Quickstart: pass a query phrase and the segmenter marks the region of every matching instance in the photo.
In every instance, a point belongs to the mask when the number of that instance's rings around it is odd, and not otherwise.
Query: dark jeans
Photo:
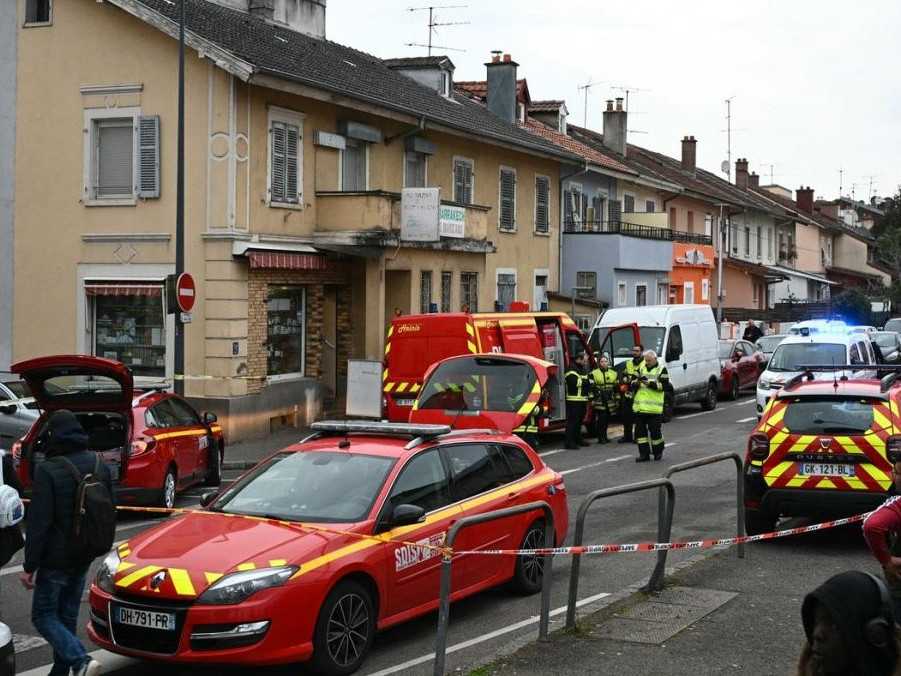
[[[566,423],[565,448],[570,449],[578,449],[582,443],[582,427],[586,409],[586,402],[575,402],[567,401],[566,406]]]
[[[652,453],[657,460],[662,456],[664,448],[664,441],[662,431],[662,415],[640,413],[635,415],[636,420],[635,431],[635,439],[638,444],[639,453],[639,457],[645,459],[649,458]]]
[[[604,440],[604,441],[608,440],[607,433],[609,420],[616,411],[611,412],[605,407],[595,407],[594,411],[595,433],[599,441]]]
[[[35,584],[32,608],[32,624],[54,650],[54,662],[49,676],[68,676],[71,670],[79,668],[90,659],[84,646],[77,637],[77,625],[80,606],[88,567],[73,571],[46,569],[39,569],[35,577]]]

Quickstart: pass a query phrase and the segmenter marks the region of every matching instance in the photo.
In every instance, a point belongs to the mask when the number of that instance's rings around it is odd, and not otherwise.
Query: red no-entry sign
[[[180,310],[187,313],[191,311],[195,303],[196,295],[196,289],[195,282],[192,275],[188,273],[181,273],[176,280],[176,301]]]

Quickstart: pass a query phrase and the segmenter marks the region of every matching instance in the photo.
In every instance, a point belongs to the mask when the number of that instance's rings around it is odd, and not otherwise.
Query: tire
[[[543,576],[543,562],[542,557],[517,556],[515,564],[513,577],[510,586],[515,593],[523,595],[532,595],[541,591]],[[544,521],[536,521],[530,525],[523,537],[519,549],[532,549],[545,547]]]
[[[730,400],[737,400],[739,396],[740,389],[739,384],[737,377],[733,377],[731,386],[730,391]]]
[[[223,450],[215,445],[211,445],[209,456],[209,464],[206,475],[204,485],[211,487],[217,487],[221,485],[222,477],[222,472]]]
[[[314,632],[312,665],[316,673],[332,676],[342,676],[353,673],[361,666],[371,647],[374,638],[376,622],[375,607],[369,591],[353,580],[343,580],[331,591],[322,605]],[[328,633],[331,626],[331,641]]]
[[[167,470],[160,491],[160,495],[158,501],[158,506],[170,509],[174,508],[177,488],[177,480],[174,466],[170,466]]]
[[[714,381],[710,381],[704,397],[701,401],[701,408],[706,411],[715,410],[717,403],[717,386]]]
[[[745,509],[745,530],[747,535],[759,535],[765,533],[771,532],[775,529],[777,518],[761,511],[756,509]]]

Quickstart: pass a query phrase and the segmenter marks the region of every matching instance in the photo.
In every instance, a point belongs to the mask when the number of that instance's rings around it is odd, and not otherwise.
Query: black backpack
[[[108,553],[112,548],[115,539],[116,511],[108,487],[99,477],[101,466],[101,459],[98,454],[95,459],[95,467],[93,473],[82,475],[74,463],[64,456],[58,458],[64,462],[77,483],[74,506],[72,527],[68,540],[68,549],[73,558],[87,561]]]

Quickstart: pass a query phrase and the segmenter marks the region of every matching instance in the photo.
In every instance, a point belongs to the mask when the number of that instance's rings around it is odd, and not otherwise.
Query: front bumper
[[[118,594],[114,597],[92,585],[90,592],[88,634],[93,643],[115,653],[163,662],[186,663],[253,665],[277,665],[308,660],[313,652],[312,637],[316,618],[309,613],[298,613],[295,605],[289,602],[276,604],[278,594],[262,592],[242,604],[233,606],[215,606]],[[168,632],[150,629],[135,630],[112,620],[110,602],[153,611],[172,612],[176,618],[176,629]]]

